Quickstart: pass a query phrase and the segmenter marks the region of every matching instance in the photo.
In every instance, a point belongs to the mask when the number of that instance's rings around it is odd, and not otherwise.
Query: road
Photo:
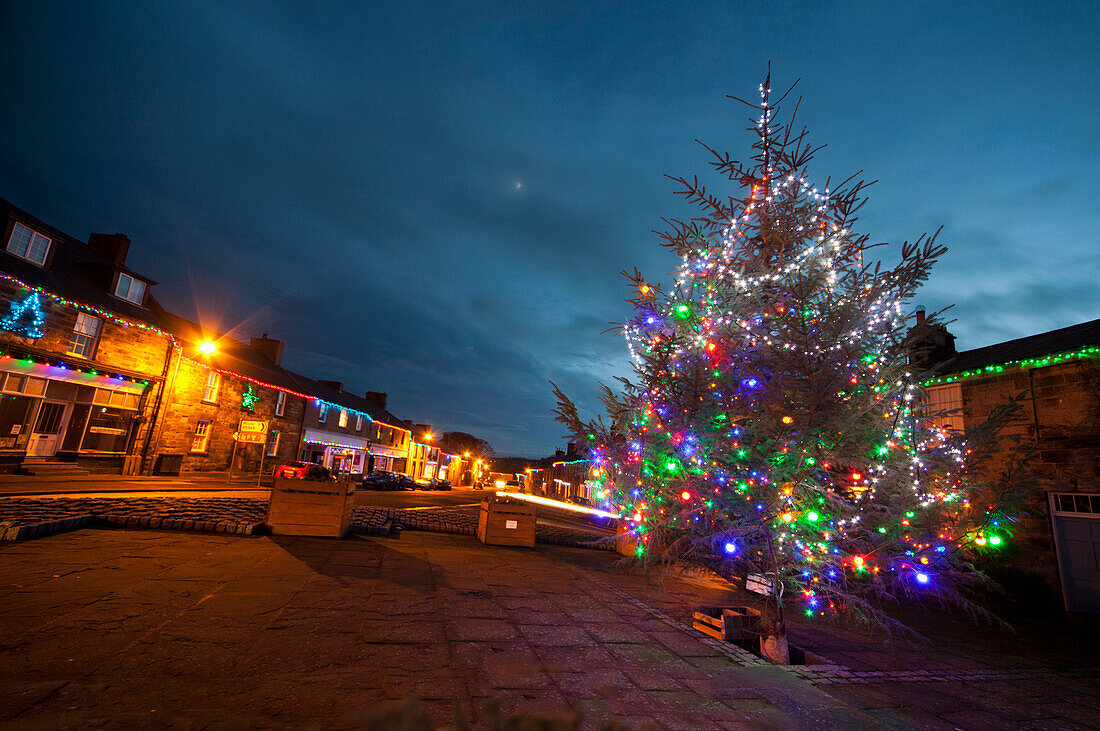
[[[465,508],[472,513],[477,511],[482,500],[493,491],[477,490],[466,488],[456,488],[450,491],[361,491],[356,494],[356,505],[363,505],[404,508],[421,508],[445,506]],[[564,508],[557,508],[540,504],[536,508],[536,519],[539,524],[591,531],[603,534],[614,533],[614,525],[605,520],[599,519]]]
[[[229,497],[268,499],[270,487],[258,487],[251,481],[230,481],[221,476],[152,477],[124,477],[116,475],[94,475],[74,477],[22,477],[6,475],[0,477],[0,499],[7,497],[68,497],[97,498],[120,497],[163,497],[184,498]],[[356,493],[356,505],[401,508],[455,507],[475,513],[481,501],[490,491],[457,488],[450,491],[383,491],[363,490]],[[537,521],[541,524],[608,534],[614,531],[613,524],[562,508],[537,505]]]

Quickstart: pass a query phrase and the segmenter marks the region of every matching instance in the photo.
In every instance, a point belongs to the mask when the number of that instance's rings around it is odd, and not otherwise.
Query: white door
[[[28,456],[52,456],[58,451],[64,426],[64,417],[69,403],[62,402],[44,401],[40,406],[30,438],[27,449]]]

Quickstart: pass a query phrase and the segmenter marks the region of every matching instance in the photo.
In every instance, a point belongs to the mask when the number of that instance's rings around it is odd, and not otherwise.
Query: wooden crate
[[[354,500],[355,483],[351,481],[339,482],[318,482],[295,479],[277,478],[271,493],[267,524],[273,534],[328,537],[341,538],[350,527]]]
[[[693,613],[693,628],[716,638],[747,646],[758,642],[761,611],[749,607],[705,607]]]
[[[481,503],[477,536],[482,543],[490,545],[518,546],[533,547],[535,542],[536,510],[534,505],[506,503],[486,500]]]

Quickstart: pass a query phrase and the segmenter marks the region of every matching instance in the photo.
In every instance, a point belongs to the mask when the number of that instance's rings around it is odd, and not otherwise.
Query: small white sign
[[[505,524],[505,529],[513,530],[518,528],[518,521],[512,520],[507,520]]]
[[[761,575],[753,574],[749,574],[746,581],[745,588],[749,591],[764,595],[771,595],[773,588],[773,583],[771,579]]]

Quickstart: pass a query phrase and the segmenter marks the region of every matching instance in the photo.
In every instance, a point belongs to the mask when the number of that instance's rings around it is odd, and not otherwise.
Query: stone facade
[[[997,441],[1000,446],[989,471],[994,475],[1006,466],[1018,442],[1026,460],[1016,477],[1031,484],[1034,489],[1015,530],[1011,560],[1020,569],[1039,573],[1050,586],[1058,588],[1059,582],[1048,493],[1082,492],[1100,494],[1100,362],[1083,359],[1032,368],[1010,368],[1000,372],[961,379],[954,384],[961,394],[964,424],[968,429],[986,420],[992,410],[1005,404],[1011,397],[1022,396],[1021,407],[1007,422]]]
[[[0,447],[0,470],[13,471],[25,460],[35,421],[44,402],[64,404],[54,446],[47,456],[55,455],[95,471],[136,471],[156,405],[171,347],[171,337],[154,329],[126,325],[99,314],[83,311],[41,293],[37,294],[43,335],[35,339],[9,330],[0,330],[0,346],[5,354],[0,370],[13,377],[4,384],[5,397],[10,403],[25,398],[27,409],[17,434],[11,435],[15,424],[3,424],[6,439]],[[83,356],[70,351],[74,330],[80,313],[97,318],[99,332],[91,349]],[[6,317],[35,294],[11,281],[0,281],[0,318]],[[45,381],[45,389],[19,391],[12,387],[20,376]],[[89,421],[89,412],[101,415],[119,416],[111,426],[102,426]],[[126,431],[109,443],[103,439],[103,432]],[[82,439],[85,429],[97,430],[98,438]],[[113,404],[108,394],[119,393]]]
[[[163,429],[157,443],[155,458],[163,464],[162,454],[182,457],[181,472],[228,471],[232,468],[233,473],[257,474],[262,460],[265,475],[284,462],[298,459],[298,448],[301,438],[305,399],[301,396],[256,384],[227,372],[217,372],[196,363],[184,357],[169,387],[170,396],[163,417]],[[237,444],[232,437],[243,419],[267,421],[269,431],[267,444]],[[208,380],[215,372],[218,380],[215,396],[206,400]],[[249,390],[254,398],[251,411],[244,406],[244,396]],[[207,423],[205,441],[196,432],[201,421]],[[273,429],[278,431],[278,442],[274,450],[269,449]],[[280,393],[284,393],[282,415],[276,413]]]

